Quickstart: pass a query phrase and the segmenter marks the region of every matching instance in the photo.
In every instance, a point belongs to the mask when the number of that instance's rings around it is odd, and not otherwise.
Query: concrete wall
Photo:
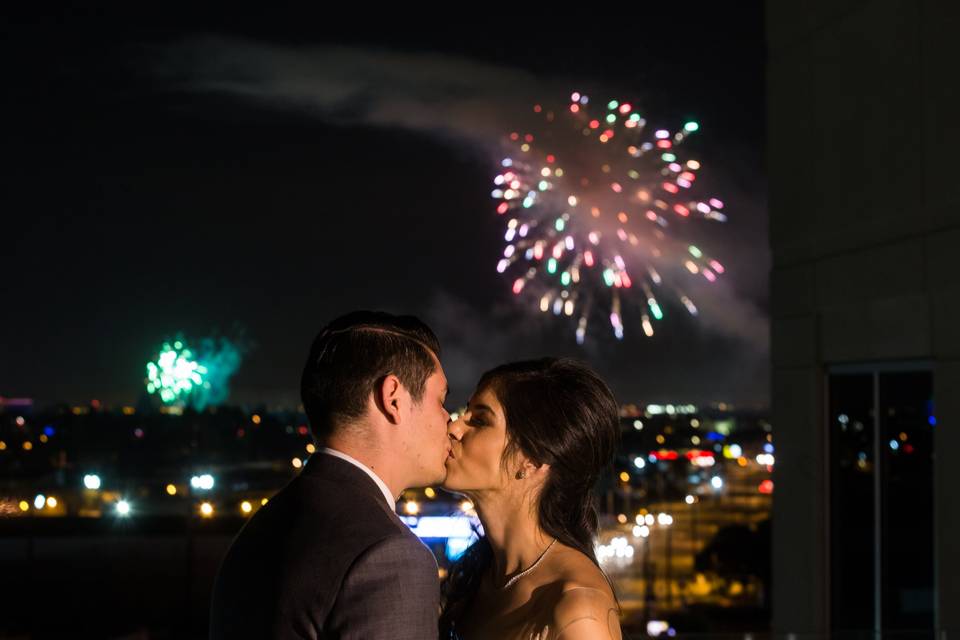
[[[823,394],[825,366],[837,363],[910,360],[933,361],[937,412],[935,472],[939,627],[960,638],[960,530],[960,464],[952,464],[947,455],[960,450],[960,51],[960,4],[927,0],[818,1],[812,2],[768,2],[768,159],[770,186],[770,238],[773,256],[772,291],[773,418],[778,440],[774,516],[774,630],[778,633],[824,633],[827,629],[827,569]]]

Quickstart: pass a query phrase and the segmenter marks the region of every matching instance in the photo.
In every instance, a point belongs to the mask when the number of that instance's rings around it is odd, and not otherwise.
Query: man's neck
[[[361,445],[347,438],[332,436],[325,441],[325,446],[345,454],[356,460],[368,468],[379,477],[388,488],[395,501],[406,488],[406,478],[396,468],[395,462],[387,455],[381,447],[367,443]]]

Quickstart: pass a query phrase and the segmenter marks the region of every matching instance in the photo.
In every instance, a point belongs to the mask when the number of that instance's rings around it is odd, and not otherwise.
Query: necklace
[[[557,540],[556,537],[532,564],[526,569],[509,579],[501,588],[501,590],[505,590],[517,582],[521,578],[533,571],[538,566]]]

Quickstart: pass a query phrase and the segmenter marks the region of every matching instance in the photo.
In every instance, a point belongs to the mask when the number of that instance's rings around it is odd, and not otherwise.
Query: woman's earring
[[[526,471],[525,469],[521,469],[521,470],[517,472],[516,477],[517,479],[521,480],[526,478]]]

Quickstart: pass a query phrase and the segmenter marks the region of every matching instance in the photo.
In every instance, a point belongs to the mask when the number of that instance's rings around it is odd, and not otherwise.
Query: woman
[[[484,374],[462,417],[448,426],[453,448],[447,463],[446,489],[467,495],[475,506],[485,533],[452,568],[444,585],[445,600],[440,621],[441,638],[538,640],[621,639],[616,598],[596,559],[593,547],[598,525],[592,490],[602,470],[610,464],[619,442],[618,408],[611,391],[593,371],[574,360],[548,358],[502,365]]]

